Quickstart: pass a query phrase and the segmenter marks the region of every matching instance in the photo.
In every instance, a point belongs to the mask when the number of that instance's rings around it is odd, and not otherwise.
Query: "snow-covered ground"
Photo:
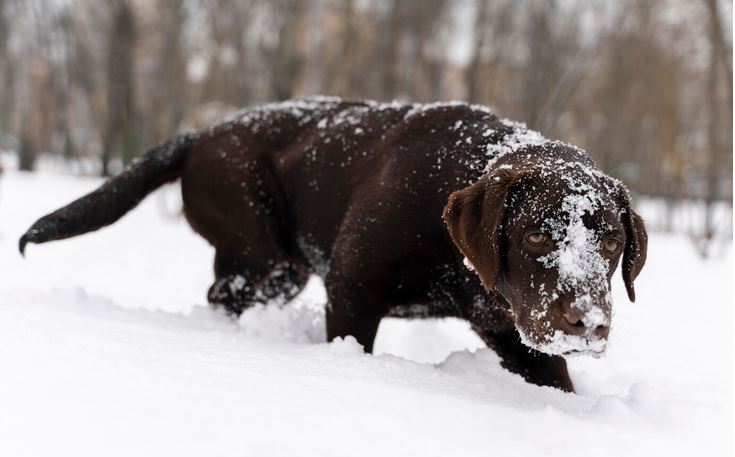
[[[609,353],[602,359],[575,358],[569,364],[577,395],[531,385],[502,369],[496,355],[483,347],[462,321],[384,321],[378,336],[376,356],[365,355],[353,339],[324,343],[323,310],[324,292],[316,279],[290,307],[252,309],[237,324],[203,307],[211,275],[212,250],[176,214],[175,186],[162,190],[112,227],[72,240],[29,247],[25,261],[17,253],[17,238],[36,218],[97,186],[100,180],[8,171],[0,180],[0,456],[328,455],[451,456],[732,455],[732,244],[719,257],[703,262],[684,236],[651,234],[648,263],[636,284],[638,302],[628,303],[618,272],[613,286],[616,304]]]

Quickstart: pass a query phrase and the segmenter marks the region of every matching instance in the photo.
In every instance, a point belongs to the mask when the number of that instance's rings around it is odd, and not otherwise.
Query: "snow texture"
[[[548,298],[547,305],[563,292],[574,292],[576,297],[570,306],[583,310],[582,320],[586,328],[593,329],[601,325],[610,325],[609,320],[603,311],[594,304],[593,294],[601,295],[611,304],[607,279],[609,264],[600,251],[601,238],[595,231],[585,226],[582,219],[585,214],[593,214],[599,205],[600,199],[596,191],[589,189],[580,194],[571,194],[564,197],[562,204],[562,219],[547,219],[544,224],[545,231],[550,234],[556,245],[556,249],[549,254],[538,259],[547,268],[556,268],[560,276],[553,295]],[[583,336],[576,336],[557,331],[539,349],[551,354],[567,354],[573,351],[584,352],[597,355],[605,351],[607,341]]]
[[[599,252],[600,240],[595,231],[585,226],[582,219],[585,214],[593,214],[597,206],[597,195],[593,190],[582,194],[573,194],[565,196],[562,205],[562,212],[568,221],[564,223],[557,219],[548,219],[545,223],[546,229],[556,243],[557,249],[548,255],[538,259],[548,268],[554,267],[558,269],[560,278],[558,287],[560,291],[571,290],[578,290],[581,286],[599,289],[604,288],[608,269],[608,263]]]
[[[618,304],[609,348],[603,358],[576,357],[568,362],[577,395],[532,385],[503,369],[496,354],[482,346],[463,321],[453,320],[407,322],[389,318],[381,324],[375,355],[365,355],[353,338],[324,343],[323,290],[315,279],[291,306],[252,308],[236,323],[202,306],[211,277],[212,250],[179,219],[162,213],[160,207],[175,208],[175,187],[165,187],[116,224],[95,234],[29,248],[25,261],[16,253],[17,238],[37,217],[100,185],[98,180],[8,171],[0,180],[0,366],[0,456],[312,455],[317,456],[476,456],[499,455],[537,456],[644,455],[732,455],[732,245],[720,257],[702,263],[686,237],[651,233],[648,265],[637,282],[638,302],[629,305],[618,274],[613,288]]]
[[[501,142],[497,143],[492,143],[487,146],[487,151],[490,158],[486,166],[486,170],[492,168],[498,160],[507,154],[529,146],[536,146],[552,142],[536,131],[528,129],[525,124],[516,122],[506,119],[502,119],[501,123],[511,129],[509,133],[504,136]],[[492,134],[492,130],[485,131],[488,137]]]

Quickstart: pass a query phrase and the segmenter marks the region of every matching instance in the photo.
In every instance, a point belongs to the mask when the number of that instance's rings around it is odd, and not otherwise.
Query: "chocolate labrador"
[[[160,185],[180,178],[186,217],[194,230],[215,247],[215,280],[207,293],[210,304],[236,316],[255,303],[287,302],[300,291],[312,273],[323,278],[327,291],[327,338],[351,335],[370,352],[382,317],[463,317],[499,356],[504,366],[532,383],[573,390],[563,356],[574,354],[601,355],[605,349],[611,320],[610,279],[622,257],[622,274],[631,302],[635,297],[633,283],[646,259],[647,236],[642,220],[632,208],[628,192],[620,182],[602,173],[581,148],[545,138],[521,124],[501,119],[485,107],[460,103],[410,104],[355,101],[321,97],[252,107],[204,132],[180,135],[150,150],[95,191],[38,220],[20,239],[21,253],[27,245],[76,236],[112,224]]]

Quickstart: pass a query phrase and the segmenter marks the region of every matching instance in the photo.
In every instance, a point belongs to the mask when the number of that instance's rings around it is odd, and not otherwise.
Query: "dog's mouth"
[[[603,356],[607,348],[607,338],[601,338],[592,336],[578,335],[573,335],[560,330],[555,330],[552,334],[540,335],[534,337],[530,337],[521,328],[517,328],[522,340],[523,344],[540,352],[551,355],[558,355],[566,357],[579,356],[590,356],[598,358]]]
[[[610,325],[610,303],[591,300],[588,293],[574,300],[568,297],[556,297],[541,306],[525,306],[511,307],[511,313],[517,331],[523,344],[530,348],[549,355],[570,356],[590,356],[598,358],[603,356],[607,348]]]
[[[589,339],[574,335],[564,335],[564,337],[555,340],[550,344],[541,350],[549,354],[573,357],[574,356],[591,356],[595,358],[600,358],[605,354],[607,347],[607,338],[595,338]]]

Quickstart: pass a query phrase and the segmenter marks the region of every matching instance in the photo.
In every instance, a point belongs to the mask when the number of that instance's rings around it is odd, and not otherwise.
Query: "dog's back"
[[[393,305],[402,306],[402,301],[437,301],[438,290],[448,286],[435,280],[455,256],[440,215],[450,193],[480,178],[493,147],[512,129],[486,108],[462,103],[411,104],[343,101],[337,98],[319,97],[247,108],[231,119],[203,132],[184,135],[151,150],[100,189],[37,221],[21,239],[21,251],[28,242],[37,243],[79,235],[111,224],[162,183],[181,177],[185,212],[192,227],[215,247],[215,281],[208,294],[209,301],[236,315],[255,300],[290,299],[304,284],[310,273],[355,276],[353,269],[368,277],[376,267],[398,279],[380,284],[380,294],[400,297]],[[443,307],[433,306],[441,315]]]
[[[386,213],[392,213],[390,225],[434,226],[437,235],[443,235],[443,225],[439,216],[449,194],[481,175],[487,156],[482,144],[497,140],[504,132],[504,127],[488,110],[459,103],[426,105],[345,101],[335,98],[317,98],[291,102],[278,103],[244,110],[233,119],[204,133],[190,151],[182,175],[186,211],[192,226],[218,249],[232,249],[232,235],[240,226],[253,227],[255,216],[263,222],[262,237],[276,243],[262,254],[303,260],[315,273],[324,274],[339,230],[360,230],[377,220],[384,226],[378,231],[386,231]],[[359,217],[345,219],[350,211],[359,212]],[[496,126],[488,136],[489,126]]]

